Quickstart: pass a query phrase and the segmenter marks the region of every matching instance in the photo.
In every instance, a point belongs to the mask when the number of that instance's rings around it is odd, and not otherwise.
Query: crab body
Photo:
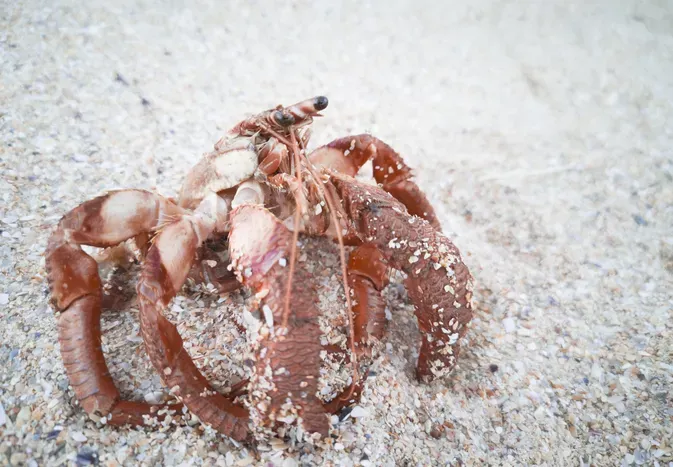
[[[381,295],[391,269],[403,270],[407,277],[405,284],[415,308],[422,339],[417,375],[424,382],[445,375],[453,368],[472,313],[471,297],[472,279],[455,246],[441,232],[435,212],[400,156],[383,142],[367,134],[342,138],[306,154],[310,123],[327,105],[327,98],[319,97],[287,107],[273,108],[239,122],[187,175],[177,202],[143,190],[120,190],[86,202],[66,214],[49,240],[45,258],[53,303],[58,313],[59,340],[66,371],[76,395],[85,411],[113,424],[150,424],[155,419],[182,412],[181,404],[159,405],[123,401],[109,374],[101,348],[100,314],[103,295],[96,262],[80,246],[110,247],[133,238],[142,251],[141,272],[136,288],[140,312],[141,333],[150,359],[165,384],[194,415],[222,433],[240,441],[275,431],[282,425],[297,425],[307,432],[328,435],[328,415],[358,400],[366,375],[360,364],[372,355],[373,342],[385,337],[385,302]],[[224,294],[242,285],[254,291],[264,322],[254,346],[256,358],[252,376],[229,395],[218,394],[190,358],[175,325],[162,314],[189,276],[209,279]],[[309,273],[296,260],[298,234],[328,236],[341,243],[342,273],[349,316],[349,349],[336,349],[352,364],[352,384],[331,402],[325,404],[317,397],[321,347],[316,292]],[[205,257],[204,242],[210,238],[228,242],[231,274],[217,274]],[[367,161],[372,161],[377,186],[357,181],[353,178]],[[346,262],[343,245],[356,246]]]

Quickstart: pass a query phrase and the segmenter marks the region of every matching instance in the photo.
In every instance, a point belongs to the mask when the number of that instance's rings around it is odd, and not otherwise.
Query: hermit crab
[[[358,363],[370,356],[374,342],[385,338],[385,301],[381,294],[392,270],[403,271],[409,297],[415,308],[422,339],[416,374],[424,382],[447,374],[455,365],[463,335],[472,316],[472,278],[456,247],[442,232],[434,210],[412,178],[411,170],[391,147],[371,135],[347,136],[307,153],[311,122],[328,104],[327,97],[315,97],[287,107],[279,106],[248,118],[235,125],[188,174],[176,201],[139,188],[113,191],[79,205],[64,216],[49,239],[45,254],[48,279],[57,319],[60,348],[68,378],[84,411],[108,424],[151,424],[167,414],[181,414],[187,409],[207,425],[236,440],[248,440],[261,429],[273,432],[282,424],[295,424],[307,432],[325,436],[329,429],[329,415],[358,400],[368,370]],[[213,282],[223,294],[241,285],[250,289],[265,320],[255,346],[256,355],[252,376],[227,395],[216,392],[186,352],[176,326],[162,314],[193,271]],[[157,405],[123,400],[108,371],[101,347],[100,306],[105,297],[96,261],[81,248],[85,245],[107,249],[132,238],[142,253],[141,270],[136,288],[143,344],[164,384],[177,396],[181,404]],[[308,286],[312,277],[297,261],[298,235],[327,236],[340,244],[344,297],[349,313],[348,361],[352,368],[352,384],[331,402],[323,403],[317,396],[321,346],[315,290]],[[229,273],[216,273],[210,261],[202,261],[205,241],[229,242]],[[376,184],[354,179],[362,166],[371,160]]]

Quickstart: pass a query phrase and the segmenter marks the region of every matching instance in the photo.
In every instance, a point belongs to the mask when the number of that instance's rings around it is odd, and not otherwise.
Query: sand
[[[522,2],[244,2],[58,1],[0,1],[0,465],[363,465],[671,465],[673,455],[673,6],[666,1]],[[197,423],[156,431],[98,426],[76,405],[59,356],[54,315],[48,303],[43,254],[47,237],[60,217],[81,202],[114,188],[139,187],[175,195],[186,172],[226,129],[248,113],[320,94],[331,99],[324,118],[314,123],[313,146],[347,134],[371,132],[402,152],[438,212],[445,232],[455,241],[476,278],[476,315],[457,368],[447,379],[425,386],[413,378],[417,331],[411,307],[399,282],[385,291],[393,321],[358,408],[349,417],[336,418],[332,438],[320,445],[274,441],[253,447],[238,446]],[[204,290],[190,290],[170,310],[204,370],[223,387],[245,375],[245,335],[236,335],[233,320],[246,305],[245,295],[235,294],[221,301]],[[104,316],[104,349],[125,396],[164,398],[159,378],[150,369],[137,335],[136,306]],[[311,241],[306,257],[322,286],[322,303],[328,308],[339,301],[338,256],[330,244]]]

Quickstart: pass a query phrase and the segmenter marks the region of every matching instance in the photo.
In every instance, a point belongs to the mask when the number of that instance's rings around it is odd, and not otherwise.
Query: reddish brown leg
[[[345,407],[349,406],[356,403],[360,400],[366,379],[367,379],[369,371],[367,370],[362,372],[357,381],[354,381],[352,385],[348,387],[332,400],[328,403],[324,404],[324,408],[325,412],[334,414],[339,412]]]
[[[238,382],[231,386],[230,390],[227,395],[228,398],[232,400],[240,396],[247,395],[248,391],[249,379],[245,379]]]
[[[150,246],[151,235],[150,232],[143,232],[134,237],[134,241],[142,257],[145,257]]]
[[[363,353],[369,348],[370,338],[382,339],[386,329],[385,308],[386,304],[381,292],[388,283],[388,267],[381,252],[373,245],[367,244],[359,247],[350,254],[348,266],[349,283],[357,304],[353,307],[356,347]]]
[[[359,356],[369,356],[371,349],[371,338],[382,339],[385,333],[386,327],[385,308],[386,304],[381,292],[388,283],[388,267],[381,253],[375,246],[369,244],[360,246],[350,254],[348,265],[348,277],[350,289],[355,300],[352,311],[353,317],[355,348]],[[369,371],[361,371],[360,378],[324,407],[327,412],[334,413],[358,401],[360,397]],[[340,349],[326,349],[335,353],[344,352]]]
[[[203,200],[194,215],[182,217],[163,227],[155,238],[144,262],[137,290],[140,312],[141,329],[147,352],[153,365],[164,381],[181,399],[188,409],[202,421],[220,432],[237,440],[244,440],[248,434],[248,412],[242,407],[234,404],[229,398],[217,393],[198,369],[184,348],[183,341],[175,325],[163,316],[162,312],[183,285],[202,241],[226,221],[227,205],[213,193]]]
[[[331,179],[352,221],[358,228],[362,239],[376,246],[390,265],[405,272],[408,276],[406,287],[410,298],[414,305],[422,338],[417,374],[423,381],[447,374],[454,366],[460,349],[460,340],[466,332],[473,313],[471,301],[473,285],[471,274],[462,260],[459,252],[452,242],[425,220],[410,216],[401,204],[380,188],[365,184],[338,173],[332,173]]]
[[[143,416],[150,415],[156,416],[161,409],[179,410],[181,405],[153,405],[123,401],[109,373],[101,347],[100,319],[102,296],[102,289],[96,261],[82,250],[80,245],[89,245],[99,247],[109,247],[152,229],[166,218],[180,213],[181,209],[159,196],[140,190],[122,190],[85,202],[64,216],[49,240],[45,254],[48,279],[52,295],[52,302],[58,313],[57,318],[61,352],[67,374],[78,400],[87,413],[107,417],[107,422],[115,424],[144,424]]]
[[[341,138],[315,150],[308,158],[317,166],[322,166],[350,176],[355,176],[361,167],[369,160],[373,161],[375,179],[389,193],[405,205],[409,213],[416,215],[426,220],[437,229],[441,228],[433,208],[424,194],[412,179],[412,171],[404,162],[403,158],[388,145],[377,138],[366,134]]]

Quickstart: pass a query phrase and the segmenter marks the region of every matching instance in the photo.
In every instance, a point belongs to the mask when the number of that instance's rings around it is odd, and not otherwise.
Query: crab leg
[[[352,311],[352,320],[354,328],[354,336],[355,350],[358,356],[367,355],[371,348],[371,338],[382,339],[386,329],[385,307],[386,303],[380,292],[388,283],[388,267],[381,253],[374,245],[366,244],[360,246],[351,252],[348,263],[348,279],[351,292],[355,299]],[[360,399],[369,370],[359,371],[359,377],[339,395],[325,405],[325,410],[330,413],[336,413],[344,407],[353,404]],[[327,352],[338,353],[344,352],[341,348],[326,347]]]
[[[260,152],[259,157],[260,164],[258,170],[267,177],[277,171],[282,164],[289,165],[287,164],[288,156],[288,149],[286,145],[279,142],[276,138],[272,137],[264,146]]]
[[[52,295],[52,301],[58,313],[58,329],[61,352],[67,374],[78,400],[87,413],[107,417],[107,424],[144,424],[144,415],[156,415],[162,409],[178,410],[180,405],[152,405],[121,400],[121,396],[109,373],[101,347],[100,319],[102,296],[102,286],[96,261],[82,250],[80,246],[110,247],[150,230],[173,216],[181,214],[182,210],[162,197],[145,191],[137,190],[123,190],[110,193],[86,202],[71,211],[62,218],[56,230],[49,239],[45,254],[48,279]]]
[[[141,329],[147,352],[155,368],[160,374],[166,385],[174,391],[192,413],[220,432],[237,440],[244,440],[248,434],[248,411],[214,390],[196,366],[186,350],[175,325],[163,316],[162,312],[181,288],[186,280],[198,248],[214,231],[223,232],[229,208],[226,202],[214,193],[210,193],[201,202],[193,215],[185,215],[162,228],[156,236],[144,262],[137,290],[140,309]],[[238,192],[245,198],[251,195],[250,190],[254,192],[256,188],[242,185]]]
[[[432,207],[427,198],[412,179],[412,171],[404,162],[403,158],[388,145],[379,139],[366,134],[362,134],[338,139],[313,151],[308,157],[315,166],[322,166],[350,176],[355,176],[359,170],[367,161],[372,160],[374,168],[374,179],[389,193],[405,205],[409,213],[416,215],[428,221],[433,227],[440,229],[440,224]]]
[[[356,347],[363,352],[369,346],[370,336],[380,340],[384,335],[386,322],[385,315],[385,301],[381,294],[382,289],[388,284],[388,267],[382,254],[373,244],[366,244],[359,247],[350,254],[348,266],[348,274],[350,286],[357,303],[353,308]]]
[[[467,325],[472,317],[472,277],[452,242],[428,222],[408,213],[402,204],[380,188],[359,182],[347,176],[332,171],[330,179],[363,241],[378,248],[387,263],[407,273],[406,286],[410,298],[414,305],[422,340],[416,376],[426,381],[445,375],[454,367],[460,348],[460,340],[467,331]]]
[[[218,238],[214,243],[210,241],[202,245],[197,251],[193,266],[187,277],[197,282],[203,282],[212,284],[220,295],[227,294],[238,289],[242,286],[228,267],[228,262],[222,262],[215,251],[210,247],[218,242],[224,243],[227,238]],[[216,266],[211,266],[214,262]]]
[[[316,395],[320,370],[320,333],[315,293],[312,287],[309,273],[298,264],[292,284],[291,313],[287,322],[287,329],[282,327],[285,295],[289,279],[288,264],[293,234],[280,221],[262,206],[246,204],[234,209],[231,214],[230,252],[233,265],[243,283],[253,289],[261,300],[261,307],[266,323],[260,331],[259,354],[249,388],[251,421],[259,426],[273,428],[277,421],[290,421],[300,417],[305,431],[327,435],[329,424],[322,404]]]

